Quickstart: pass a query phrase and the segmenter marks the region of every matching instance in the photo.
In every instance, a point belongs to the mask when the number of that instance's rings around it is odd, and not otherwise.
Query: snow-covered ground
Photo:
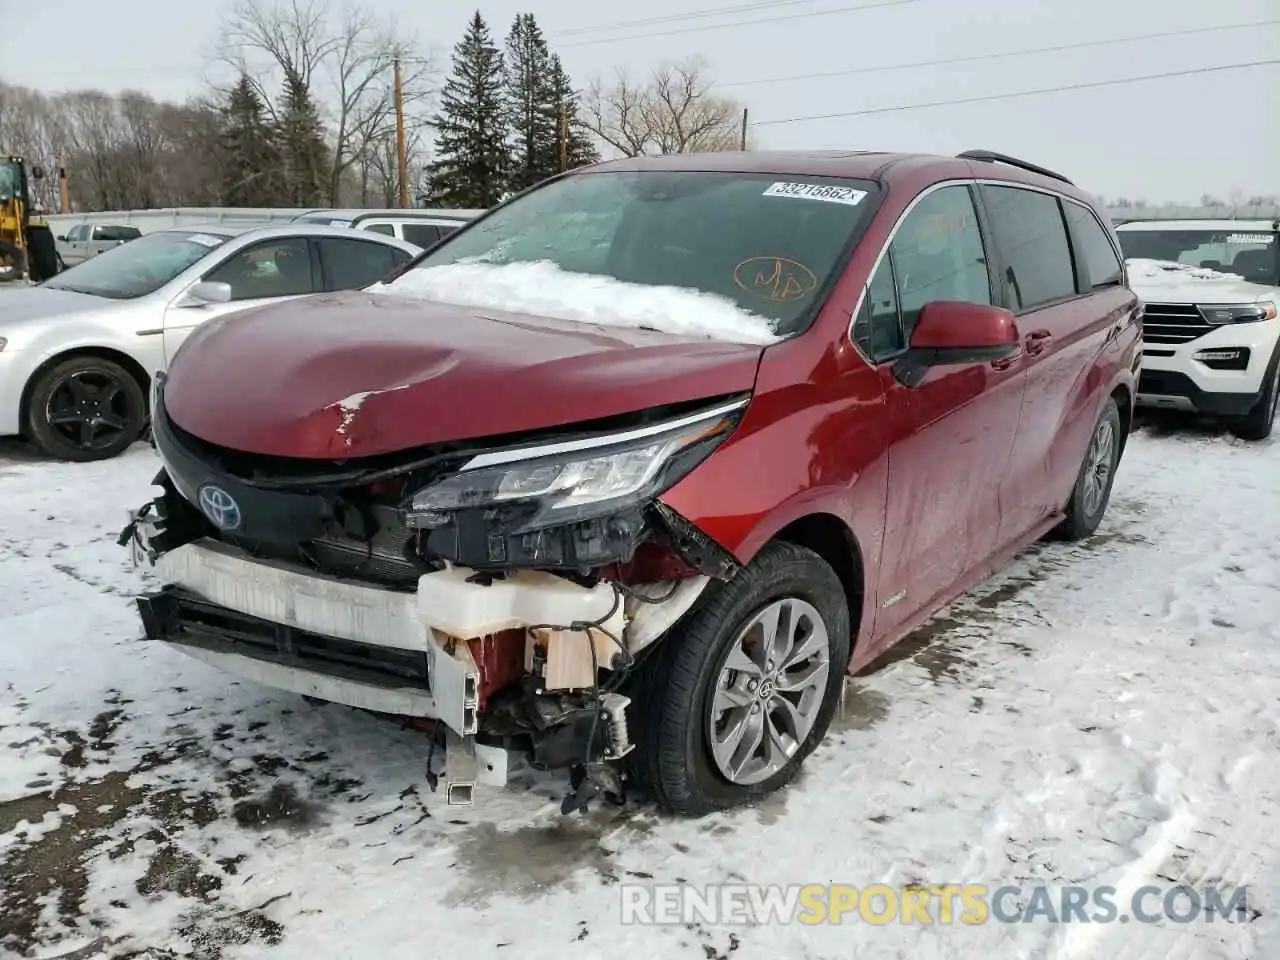
[[[142,502],[158,463],[143,446],[116,462],[78,466],[36,462],[19,446],[0,447],[0,945],[39,957],[239,958],[654,958],[1107,958],[1280,958],[1280,442],[1247,446],[1211,428],[1177,423],[1177,431],[1147,427],[1132,440],[1104,529],[1088,544],[1038,546],[907,642],[893,661],[854,681],[835,731],[793,788],[757,808],[695,822],[670,820],[641,804],[562,819],[560,781],[544,779],[481,795],[473,808],[449,808],[425,786],[423,735],[382,720],[236,682],[179,654],[141,641],[130,597],[141,585],[114,541],[126,506]],[[785,883],[1072,884],[1249,885],[1251,914],[1239,923],[901,925],[623,926],[623,883]]]

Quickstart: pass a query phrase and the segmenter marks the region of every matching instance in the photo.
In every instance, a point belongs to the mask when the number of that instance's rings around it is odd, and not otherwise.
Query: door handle
[[[1024,357],[1025,353],[1020,345],[1013,352],[1006,356],[990,362],[990,366],[995,370],[1000,371],[1004,371],[1012,368]]]
[[[1041,353],[1046,349],[1053,339],[1052,333],[1047,330],[1037,330],[1029,333],[1026,337],[1026,352],[1030,355],[1036,355]]]

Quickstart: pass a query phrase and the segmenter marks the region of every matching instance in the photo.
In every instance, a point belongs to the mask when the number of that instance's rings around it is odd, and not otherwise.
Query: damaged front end
[[[415,719],[432,728],[442,764],[428,761],[430,782],[443,773],[449,803],[470,803],[476,783],[505,783],[508,755],[515,751],[540,769],[570,768],[573,788],[564,805],[567,812],[599,794],[622,797],[619,761],[631,748],[625,680],[641,658],[694,604],[709,582],[736,573],[734,557],[657,499],[730,437],[748,401],[740,396],[639,415],[624,422],[472,445],[457,444],[343,463],[252,456],[214,446],[186,433],[166,416],[161,381],[155,393],[153,435],[165,468],[154,480],[162,495],[132,514],[120,542],[162,585],[137,601],[146,635],[238,676],[312,698]]]

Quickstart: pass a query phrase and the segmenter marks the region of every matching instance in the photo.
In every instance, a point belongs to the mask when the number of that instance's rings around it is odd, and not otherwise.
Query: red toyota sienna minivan
[[[514,761],[568,772],[564,810],[582,809],[595,795],[619,803],[631,783],[674,811],[696,815],[754,800],[786,784],[826,733],[845,679],[1038,537],[1087,537],[1102,520],[1131,421],[1142,321],[1113,230],[1093,199],[1058,174],[1005,155],[976,150],[953,158],[868,152],[685,155],[606,162],[546,181],[490,211],[373,289],[297,300],[203,324],[153,386],[153,440],[163,462],[158,497],[134,513],[121,540],[164,586],[138,599],[146,636],[244,678],[307,697],[422,721],[427,782],[457,804],[472,803],[475,786],[506,782]]]

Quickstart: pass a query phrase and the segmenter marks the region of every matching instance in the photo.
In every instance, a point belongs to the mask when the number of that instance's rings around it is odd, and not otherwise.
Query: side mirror
[[[42,166],[38,165],[33,165],[30,172],[31,179],[40,180],[45,177],[45,172]]]
[[[187,299],[189,303],[194,305],[217,304],[230,302],[232,298],[232,288],[230,283],[203,281],[195,284],[187,293]]]
[[[936,366],[984,363],[1007,363],[1013,361],[1020,350],[1020,336],[1014,315],[1003,308],[957,301],[934,301],[923,307],[912,333],[908,350],[894,366],[895,376],[906,386],[918,386],[929,368]]]
[[[66,235],[56,235],[56,240],[60,242],[68,242]]]

